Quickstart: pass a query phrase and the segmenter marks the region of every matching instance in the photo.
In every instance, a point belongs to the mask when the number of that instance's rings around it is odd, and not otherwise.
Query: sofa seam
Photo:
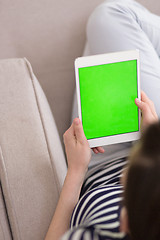
[[[35,84],[34,86],[33,78],[34,78],[31,65],[29,61],[25,58],[24,59],[25,63],[26,61],[27,68],[29,72],[31,81],[33,88],[33,90],[35,98],[38,111],[40,119],[42,126],[43,131],[46,142],[47,149],[50,161],[52,168],[52,172],[54,176],[54,174],[53,165],[51,159],[52,159],[49,146],[47,135],[45,128],[45,126],[42,115],[40,106],[38,98],[36,91]],[[57,176],[57,174],[55,174],[56,187],[59,195],[61,191],[60,190],[58,186],[59,186],[59,182]]]
[[[4,231],[2,221],[1,223],[1,219],[0,218],[0,223],[3,235],[4,240],[5,238]],[[1,178],[0,180],[0,185],[1,191],[2,193],[2,189]],[[4,204],[5,204],[5,203],[4,202]]]
[[[8,223],[9,233],[12,240],[13,240],[13,235],[10,222],[9,220],[8,211],[5,199],[2,185],[1,180],[0,181],[0,186],[3,200],[2,198],[2,200],[4,205],[6,216],[6,220]],[[5,240],[6,239],[7,240],[5,235],[3,227],[1,227],[3,232],[3,236]],[[0,220],[0,225],[3,226],[3,223],[2,225]]]
[[[18,232],[18,238],[21,239],[22,239],[21,236],[19,229],[17,218],[16,212],[15,209],[14,203],[10,189],[11,189],[8,179],[8,175],[5,165],[4,157],[1,145],[0,146],[0,155],[2,163],[2,169],[4,170],[5,174],[4,174],[6,185],[8,189],[8,198],[10,202],[10,205],[14,207],[10,208],[13,210],[11,211],[15,213],[11,215],[13,216],[11,217],[15,216],[15,219]],[[12,230],[12,225],[9,221],[10,225],[10,229]],[[11,232],[12,237],[14,235],[12,231]],[[7,208],[7,205],[6,206]]]

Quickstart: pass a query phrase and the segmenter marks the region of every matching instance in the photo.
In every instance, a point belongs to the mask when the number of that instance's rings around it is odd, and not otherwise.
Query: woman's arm
[[[80,191],[84,180],[85,175],[87,171],[91,156],[91,151],[87,140],[84,134],[82,125],[80,120],[77,117],[73,122],[70,128],[65,132],[64,137],[64,141],[67,158],[68,164],[68,169],[64,184],[62,189],[56,210],[51,223],[47,234],[45,240],[59,240],[62,235],[69,229],[69,224],[72,212],[79,198]]]

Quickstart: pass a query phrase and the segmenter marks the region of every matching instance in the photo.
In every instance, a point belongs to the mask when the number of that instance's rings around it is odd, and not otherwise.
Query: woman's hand
[[[65,132],[63,136],[64,140],[65,148],[67,157],[68,165],[68,171],[82,176],[84,177],[88,168],[89,163],[91,158],[91,150],[89,146],[89,144],[85,136],[82,125],[82,124],[80,120],[81,119],[75,118],[70,128]]]
[[[87,140],[84,134],[82,125],[80,120],[77,117],[73,122],[70,128],[65,132],[64,137],[64,141],[66,152],[68,163],[68,170],[61,192],[57,206],[53,218],[46,236],[45,240],[59,240],[62,236],[69,228],[70,219],[74,208],[79,198],[80,193],[86,171],[87,171],[91,156],[91,151]]]
[[[157,121],[158,121],[158,117],[155,108],[154,103],[148,98],[146,94],[142,91],[141,94],[141,102],[137,97],[135,100],[136,105],[139,107],[142,112],[142,130],[143,130],[149,125]],[[96,154],[100,153],[104,153],[104,151],[103,147],[94,147],[96,148],[92,148],[93,152]]]
[[[143,130],[149,125],[157,121],[158,121],[158,117],[155,109],[154,103],[148,98],[146,94],[142,91],[141,94],[141,102],[137,97],[135,100],[136,105],[139,107],[142,112],[142,130]]]

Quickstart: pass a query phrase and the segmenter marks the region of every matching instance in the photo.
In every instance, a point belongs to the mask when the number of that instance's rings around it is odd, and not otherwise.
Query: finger
[[[97,154],[98,153],[104,153],[106,151],[102,148],[104,147],[95,147],[91,149],[93,150],[93,152]]]
[[[103,147],[97,147],[98,152],[102,153],[106,152],[105,151]]]
[[[84,142],[85,144],[87,140],[85,136],[81,122],[79,118],[75,118],[73,122],[74,132],[74,134],[77,140],[78,141],[83,144]]]
[[[153,118],[153,115],[149,106],[147,103],[143,102],[138,99],[135,100],[137,106],[141,109],[142,113],[143,122],[143,126],[145,126],[146,122],[147,124],[150,123],[151,123],[151,119]]]
[[[148,104],[142,101],[137,98],[136,97],[135,102],[138,107],[139,109],[140,107],[140,111],[141,109],[143,113],[146,113],[147,112],[149,108]]]
[[[92,151],[97,154],[98,153],[100,152],[97,150],[97,147],[93,147],[95,148],[92,148]]]
[[[155,115],[157,115],[156,112],[154,104],[151,100],[151,98],[150,100],[144,91],[141,91],[141,97],[142,101],[148,104],[152,113]]]
[[[73,122],[70,127],[63,135],[64,144],[66,141],[68,141],[72,140],[74,136],[74,133]]]
[[[148,102],[149,104],[150,100],[144,91],[141,91],[141,97],[142,101],[147,102]]]
[[[150,98],[148,97],[144,91],[141,91],[141,99],[142,101],[147,103],[152,107],[154,105]]]
[[[93,152],[96,154],[98,154],[98,150],[96,148],[92,148]]]

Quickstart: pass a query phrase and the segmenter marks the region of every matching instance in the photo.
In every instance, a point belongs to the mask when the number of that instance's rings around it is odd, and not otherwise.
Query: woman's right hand
[[[139,107],[142,112],[142,130],[143,130],[149,125],[153,123],[158,121],[158,116],[156,112],[154,104],[142,90],[141,93],[141,99],[140,101],[137,97],[135,100],[136,105]]]

